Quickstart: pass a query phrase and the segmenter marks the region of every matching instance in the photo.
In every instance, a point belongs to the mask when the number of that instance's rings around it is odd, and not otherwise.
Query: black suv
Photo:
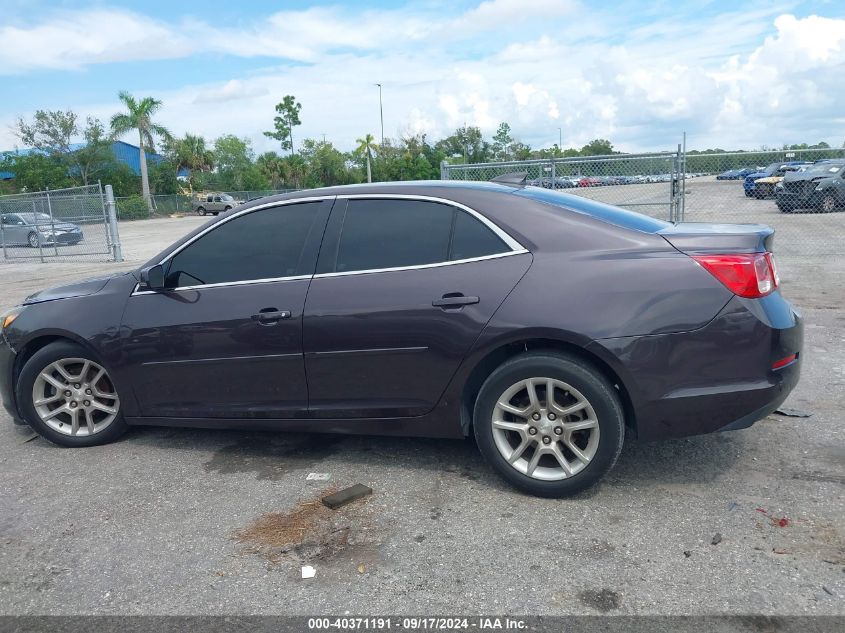
[[[820,161],[808,167],[804,171],[790,173],[775,187],[777,204],[781,212],[788,213],[800,209],[811,209],[823,212],[833,212],[836,208],[845,206],[845,158]]]

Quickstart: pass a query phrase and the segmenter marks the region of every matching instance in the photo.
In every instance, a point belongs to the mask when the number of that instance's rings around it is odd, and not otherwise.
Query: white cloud
[[[838,80],[845,68],[845,19],[772,14],[772,7],[741,8],[732,13],[692,20],[687,13],[632,26],[628,17],[593,7],[588,11],[569,1],[536,0],[531,6],[512,0],[488,0],[456,17],[437,13],[430,4],[382,11],[358,11],[351,5],[278,12],[257,23],[222,28],[192,19],[168,25],[133,12],[105,9],[47,16],[40,25],[0,27],[0,54],[6,72],[31,73],[44,68],[76,69],[99,63],[144,59],[180,58],[201,53],[293,59],[306,63],[258,69],[219,82],[155,91],[154,76],[140,78],[144,84],[114,86],[148,92],[163,100],[162,122],[176,132],[192,131],[212,138],[225,132],[250,137],[259,152],[274,146],[261,132],[271,126],[274,104],[293,93],[302,104],[302,127],[294,131],[297,138],[326,136],[346,150],[364,133],[379,134],[378,92],[373,83],[384,84],[385,134],[422,133],[444,136],[465,123],[479,126],[490,136],[500,121],[509,121],[516,137],[537,147],[557,143],[559,126],[566,146],[580,146],[597,137],[609,138],[623,150],[672,148],[686,129],[691,147],[753,147],[784,142],[842,142],[844,82]],[[30,107],[68,107],[106,119],[119,108],[116,100],[98,104],[65,103],[58,101]],[[7,126],[21,112],[0,111],[0,148],[15,145]]]

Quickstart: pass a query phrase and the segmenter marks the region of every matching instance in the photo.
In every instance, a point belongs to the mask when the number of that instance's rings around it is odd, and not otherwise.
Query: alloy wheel
[[[823,199],[822,204],[822,212],[829,213],[835,211],[836,201],[833,196],[828,195]]]
[[[565,382],[552,378],[538,377],[519,381],[506,389],[498,399],[493,411],[492,424],[494,442],[502,457],[517,471],[532,478],[545,481],[556,481],[576,475],[590,464],[598,449],[600,432],[596,414],[591,404],[583,394]]]
[[[32,248],[37,248],[39,245],[39,239],[37,234],[33,232],[29,234],[28,238],[29,244]]]
[[[116,390],[105,369],[95,362],[84,358],[66,358],[49,363],[36,377],[32,391],[32,402],[39,419],[52,429],[62,434],[72,436],[89,436],[103,431],[113,423],[119,412],[120,403]]]

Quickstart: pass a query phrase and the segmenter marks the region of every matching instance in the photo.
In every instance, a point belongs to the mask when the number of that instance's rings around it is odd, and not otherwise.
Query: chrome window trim
[[[316,279],[356,275],[418,270],[456,265],[502,258],[517,255],[529,253],[529,251],[524,249],[483,256],[450,261],[427,264],[377,269],[370,269],[316,274],[312,277]]]
[[[313,275],[302,275],[298,276],[294,276],[237,281],[229,282],[223,282],[211,284],[205,284],[179,287],[166,289],[166,292],[173,292],[189,290],[200,290],[234,286],[290,281],[304,280],[311,279]],[[139,290],[140,284],[136,283],[135,287],[130,296],[150,294],[161,294],[161,291]]]
[[[167,292],[174,292],[266,283],[388,272],[393,272],[434,268],[490,260],[530,252],[516,240],[487,217],[464,204],[445,198],[416,194],[383,193],[346,194],[314,196],[269,202],[244,209],[214,223],[191,238],[158,262],[159,266],[165,263],[200,238],[223,224],[243,215],[268,208],[307,202],[318,202],[337,199],[386,199],[427,201],[448,205],[467,212],[495,233],[511,250],[500,253],[458,260],[389,268],[360,270],[273,278],[246,280],[187,286],[168,289]],[[157,291],[139,290],[140,284],[136,284],[130,296],[156,294],[161,294]]]

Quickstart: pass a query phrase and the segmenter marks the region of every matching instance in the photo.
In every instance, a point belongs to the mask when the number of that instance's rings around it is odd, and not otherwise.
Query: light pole
[[[562,128],[560,127],[558,128],[559,132],[559,143],[558,145],[559,149],[561,152],[562,154]]]
[[[380,83],[373,84],[379,87],[379,92],[380,117],[381,127],[381,144],[384,145],[384,129],[383,116],[382,93],[382,84]]]

